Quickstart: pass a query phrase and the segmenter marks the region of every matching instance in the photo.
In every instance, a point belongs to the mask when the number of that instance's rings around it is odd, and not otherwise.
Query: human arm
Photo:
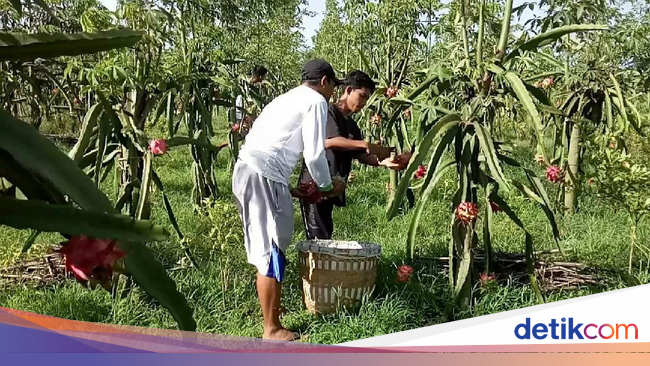
[[[374,155],[369,154],[364,152],[357,155],[355,158],[362,164],[375,167],[380,166],[380,160]]]
[[[400,171],[406,169],[408,166],[412,157],[412,152],[408,151],[390,158],[386,159],[380,163],[381,165],[391,169]]]
[[[368,147],[368,143],[365,141],[360,141],[346,138],[339,136],[326,139],[325,144],[325,149],[338,150],[360,150],[365,151]]]
[[[355,157],[361,163],[370,166],[378,167],[379,166],[385,167],[393,170],[400,171],[405,169],[408,165],[408,161],[404,162],[400,160],[400,156],[390,157],[383,160],[379,160],[375,155],[364,153],[362,153]]]
[[[391,149],[375,144],[373,144],[363,140],[348,139],[343,137],[338,136],[336,137],[328,138],[325,142],[325,148],[335,150],[346,150],[350,151],[359,150],[364,151],[366,155],[373,155],[382,160],[389,157]]]
[[[332,180],[330,176],[329,165],[325,153],[325,144],[327,113],[327,104],[324,100],[323,102],[312,105],[305,114],[302,126],[303,154],[305,165],[315,183],[321,191],[329,191],[333,189]]]
[[[292,188],[290,191],[291,196],[298,199],[304,199],[305,197],[305,195],[299,190],[301,189],[296,188]]]

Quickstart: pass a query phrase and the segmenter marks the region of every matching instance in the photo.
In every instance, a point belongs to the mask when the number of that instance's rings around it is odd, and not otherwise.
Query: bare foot
[[[265,339],[278,340],[289,341],[293,341],[297,339],[298,335],[295,333],[288,330],[284,328],[274,330],[270,331],[265,331],[263,337],[261,338]]]

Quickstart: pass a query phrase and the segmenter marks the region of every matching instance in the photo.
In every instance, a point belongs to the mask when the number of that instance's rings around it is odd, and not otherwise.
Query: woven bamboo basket
[[[378,244],[342,241],[319,240],[300,242],[297,247],[299,253],[300,271],[303,293],[303,300],[306,307],[310,312],[323,314],[335,312],[342,307],[351,308],[358,306],[364,297],[373,291],[376,279],[378,257],[381,253],[381,248]]]

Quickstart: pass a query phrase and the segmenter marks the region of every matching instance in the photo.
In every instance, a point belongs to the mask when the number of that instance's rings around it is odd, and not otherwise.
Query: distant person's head
[[[308,86],[318,92],[325,97],[326,101],[330,99],[336,87],[343,84],[340,80],[336,78],[335,73],[331,65],[323,59],[315,59],[306,63],[302,71],[302,77],[301,75],[302,84]]]
[[[268,72],[268,71],[264,66],[258,65],[253,68],[250,79],[250,83],[252,84],[262,82],[265,78]]]
[[[370,97],[375,91],[376,85],[369,75],[359,70],[355,70],[346,75],[344,82],[344,91],[340,101],[345,104],[346,108],[353,113],[356,113],[362,110]]]

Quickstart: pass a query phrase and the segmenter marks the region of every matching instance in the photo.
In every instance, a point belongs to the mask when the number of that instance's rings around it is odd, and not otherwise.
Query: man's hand
[[[323,197],[317,186],[315,182],[312,181],[304,183],[300,183],[298,187],[290,190],[290,192],[293,197],[297,198],[302,201],[309,203],[316,203],[320,202]]]
[[[406,169],[409,163],[412,156],[412,152],[405,152],[405,153],[388,158],[381,161],[379,163],[380,166],[384,166],[391,169],[399,171]]]
[[[346,183],[341,177],[334,177],[332,180],[333,188],[332,190],[325,192],[321,192],[321,193],[324,198],[328,198],[332,197],[339,196],[343,193],[345,189],[347,184]]]
[[[299,199],[304,199],[305,197],[305,196],[298,188],[294,188],[290,190],[292,197]]]
[[[409,151],[408,151],[396,156],[396,159],[400,165],[403,165],[405,169],[406,168],[410,162],[411,159],[413,154]]]
[[[404,170],[405,169],[407,165],[403,164],[401,164],[397,158],[398,157],[389,157],[379,162],[379,166],[383,166],[390,169],[398,171]]]
[[[395,150],[392,148],[386,148],[380,145],[367,142],[366,151],[369,155],[373,155],[377,157],[379,161],[382,161],[390,157],[391,150]]]

